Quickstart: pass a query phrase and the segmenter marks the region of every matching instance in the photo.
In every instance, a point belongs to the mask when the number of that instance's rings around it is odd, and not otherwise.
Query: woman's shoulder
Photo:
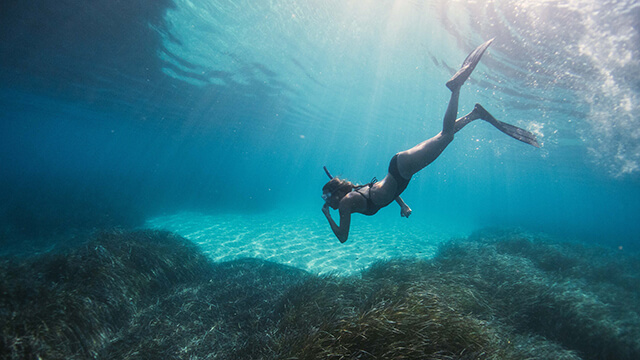
[[[369,193],[369,186],[364,188],[355,189],[343,197],[346,199],[353,200],[359,200],[363,198],[364,197],[368,197]]]
[[[340,203],[340,207],[344,207],[352,212],[361,211],[363,207],[366,208],[366,196],[368,196],[369,189],[362,188],[357,190],[352,191],[343,197]]]

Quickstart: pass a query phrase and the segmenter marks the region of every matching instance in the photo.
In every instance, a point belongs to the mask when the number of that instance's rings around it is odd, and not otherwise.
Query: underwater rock
[[[510,231],[487,230],[442,244],[434,259],[395,259],[379,262],[355,276],[317,276],[295,268],[255,259],[242,259],[224,263],[212,263],[190,241],[170,233],[154,231],[104,232],[81,247],[58,254],[47,254],[25,259],[8,259],[0,262],[0,357],[8,359],[40,358],[55,359],[136,359],[159,358],[277,359],[577,359],[640,359],[640,262],[637,254],[626,255],[584,245],[557,242]]]

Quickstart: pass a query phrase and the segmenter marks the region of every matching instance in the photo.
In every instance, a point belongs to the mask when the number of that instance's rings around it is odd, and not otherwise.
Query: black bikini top
[[[375,204],[371,199],[370,192],[369,192],[369,196],[366,196],[362,193],[359,190],[366,187],[369,187],[369,191],[370,190],[373,185],[377,182],[377,179],[374,177],[370,183],[362,185],[354,186],[353,190],[365,198],[367,202],[367,207],[363,213],[362,211],[362,214],[367,215],[373,215],[379,211],[381,207]]]

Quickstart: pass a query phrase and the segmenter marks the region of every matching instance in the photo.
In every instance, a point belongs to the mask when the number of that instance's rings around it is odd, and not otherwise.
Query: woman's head
[[[338,205],[340,199],[350,192],[352,191],[354,185],[349,181],[334,177],[328,182],[323,186],[323,199],[333,208],[337,208],[337,203]]]

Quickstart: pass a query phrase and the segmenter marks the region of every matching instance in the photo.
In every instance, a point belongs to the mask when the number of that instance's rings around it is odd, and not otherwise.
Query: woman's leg
[[[461,87],[468,78],[480,60],[485,51],[494,39],[492,39],[479,46],[467,56],[460,69],[445,85],[452,91],[451,96],[443,121],[443,130],[437,135],[419,144],[408,150],[398,153],[397,163],[399,174],[406,179],[410,179],[412,175],[428,165],[436,159],[453,139],[456,129],[456,120],[460,90]],[[465,119],[466,123],[458,128],[458,130],[467,123],[471,121],[469,117],[472,113],[460,119]]]
[[[443,120],[443,130],[435,136],[417,145],[410,149],[398,153],[397,164],[400,175],[406,179],[410,179],[412,175],[428,165],[432,162],[442,153],[449,143],[453,140],[455,131],[455,125],[458,107],[459,93],[459,89],[453,91]]]
[[[479,119],[486,121],[502,132],[518,140],[535,147],[540,147],[534,134],[524,129],[500,121],[496,119],[479,104],[476,104],[473,110],[466,115],[453,121],[450,120],[455,116],[457,108],[457,94],[453,92],[443,123],[443,128],[442,132],[430,139],[423,142],[408,150],[398,153],[398,170],[400,175],[408,179],[414,174],[435,160],[452,140],[455,134],[472,121]]]

